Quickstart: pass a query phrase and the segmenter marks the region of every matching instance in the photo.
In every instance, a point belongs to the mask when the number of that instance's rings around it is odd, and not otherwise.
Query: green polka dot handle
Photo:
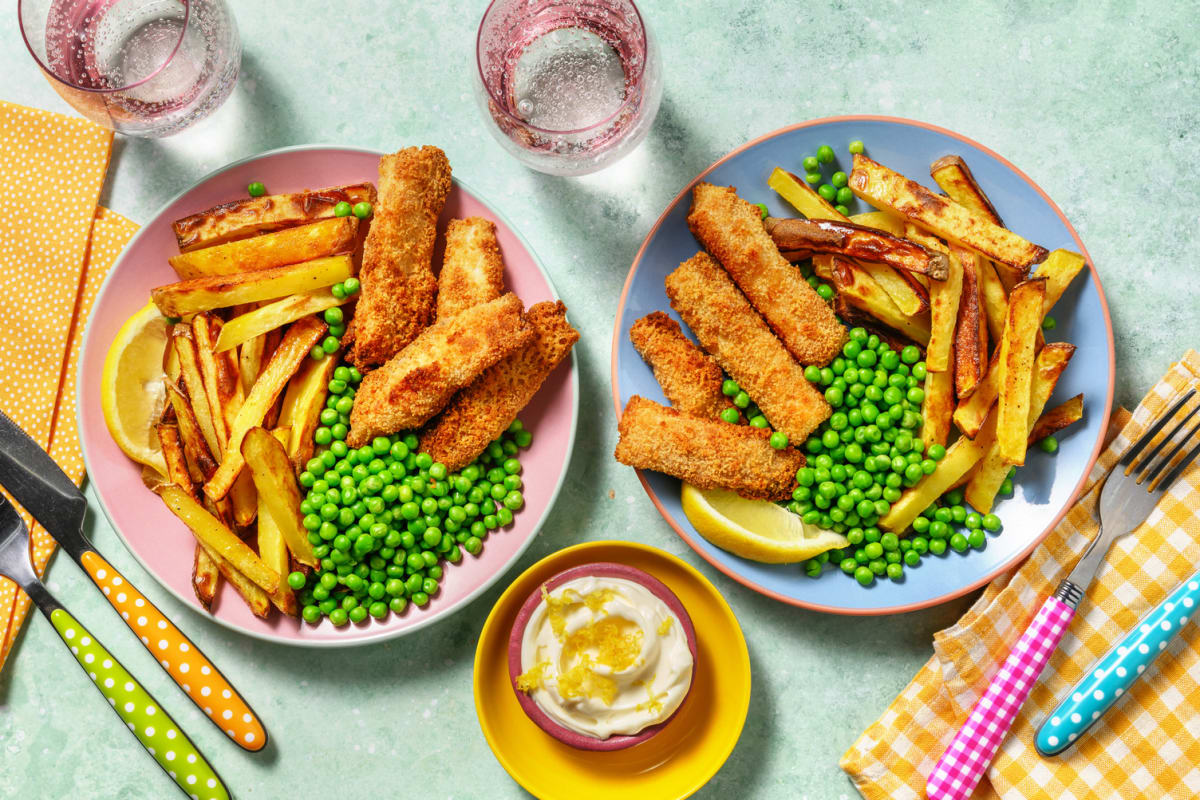
[[[228,800],[230,795],[215,771],[170,716],[160,708],[156,701],[75,618],[59,607],[51,612],[50,621],[79,663],[122,720],[150,754],[191,800]]]

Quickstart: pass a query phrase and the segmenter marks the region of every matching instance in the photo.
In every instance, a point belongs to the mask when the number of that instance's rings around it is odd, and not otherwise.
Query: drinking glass
[[[624,156],[645,137],[658,110],[662,95],[660,55],[650,30],[634,3],[627,0],[494,0],[485,12],[477,37],[478,76],[474,89],[490,131],[510,154],[533,169],[556,175],[581,175],[599,170]]]
[[[82,115],[115,131],[139,137],[161,137],[176,133],[208,115],[231,94],[241,63],[241,46],[234,20],[224,0],[18,0],[21,31],[27,47],[55,90]]]

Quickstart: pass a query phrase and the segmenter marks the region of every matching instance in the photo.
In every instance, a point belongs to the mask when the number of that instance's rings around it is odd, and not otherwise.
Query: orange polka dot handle
[[[82,554],[80,563],[117,612],[164,669],[211,721],[231,739],[246,750],[257,751],[265,746],[267,737],[264,727],[248,704],[209,660],[173,623],[94,550]]]

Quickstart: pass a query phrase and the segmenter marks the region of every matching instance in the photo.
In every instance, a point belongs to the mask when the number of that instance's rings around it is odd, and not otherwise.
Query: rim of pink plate
[[[104,501],[97,495],[98,503],[106,519],[126,549],[143,569],[163,588],[190,610],[226,629],[261,641],[313,649],[335,649],[375,644],[409,635],[452,616],[467,607],[505,575],[528,550],[556,505],[572,461],[579,419],[579,371],[575,349],[570,353],[571,421],[563,468],[551,493],[544,514],[534,523],[530,534],[504,564],[499,566],[491,576],[453,605],[439,613],[409,625],[362,637],[324,640],[281,637],[247,629],[217,616],[205,613],[166,582],[158,579],[155,572],[128,541],[113,519]],[[330,144],[306,144],[282,147],[262,152],[233,161],[202,176],[163,203],[155,217],[198,186],[226,172],[258,159],[293,152],[336,150],[382,156],[384,152],[375,148]],[[556,300],[560,298],[550,275],[525,237],[504,214],[461,179],[454,177],[452,182],[482,205],[511,231],[528,253]],[[89,475],[92,471],[80,410],[84,407],[84,372],[87,362],[81,357],[76,369],[76,424],[86,471]],[[111,284],[116,272],[114,268],[105,278],[92,306],[100,303]],[[123,254],[150,228],[148,224],[142,226],[122,249]],[[87,352],[93,328],[90,324],[85,327],[80,353]]]
[[[824,124],[847,122],[886,122],[922,128],[950,137],[976,148],[994,158],[1028,184],[1050,207],[1065,226],[1086,262],[1104,315],[1108,347],[1109,377],[1102,419],[1107,420],[1111,417],[1115,386],[1115,344],[1109,306],[1097,271],[1087,250],[1075,229],[1061,209],[1037,183],[1003,156],[974,140],[943,127],[907,118],[882,115],[841,115],[820,118],[782,127],[747,142],[711,164],[684,187],[670,202],[647,234],[633,261],[619,299],[617,317],[614,321],[611,351],[611,381],[614,406],[619,421],[622,415],[617,367],[621,331],[619,323],[631,285],[646,249],[672,209],[702,180],[723,163],[763,142],[792,131]],[[793,606],[847,616],[878,616],[916,611],[952,600],[988,583],[1026,558],[1061,521],[1080,496],[1090,473],[1104,447],[1104,436],[1100,435],[1080,479],[1060,511],[1043,531],[1033,538],[1023,550],[984,576],[964,586],[927,600],[882,608],[854,609],[809,602],[778,593],[739,574],[708,554],[699,546],[694,535],[687,532],[670,516],[640,469],[636,471],[642,486],[665,521],[702,559],[733,580],[763,595]]]

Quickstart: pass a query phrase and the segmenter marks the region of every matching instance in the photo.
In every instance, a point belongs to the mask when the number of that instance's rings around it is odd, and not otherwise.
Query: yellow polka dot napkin
[[[1056,757],[1041,757],[1034,748],[1035,730],[1097,659],[1200,566],[1200,469],[1191,469],[1164,497],[1147,521],[1133,534],[1116,542],[1084,598],[1066,636],[1031,694],[976,794],[975,798],[1103,800],[1134,798],[1189,800],[1200,796],[1200,629],[1190,624],[1178,635],[1126,695],[1068,749]],[[1047,595],[1053,592],[1098,532],[1095,487],[1124,451],[1168,405],[1190,387],[1200,387],[1200,354],[1189,350],[1147,394],[1132,415],[1119,410],[1109,427],[1111,439],[1089,476],[1087,491],[1059,525],[1016,572],[994,581],[958,623],[935,636],[933,656],[894,702],[842,757],[841,765],[867,800],[903,800],[923,798],[926,777]]]
[[[138,226],[97,204],[110,156],[112,133],[90,122],[0,101],[0,408],[43,446],[78,484],[85,476],[77,436],[75,401],[75,361],[93,298],[120,250]],[[0,668],[6,659],[28,610],[29,601],[8,579],[0,579]],[[55,547],[52,538],[35,526],[31,530],[35,566],[41,575]]]

